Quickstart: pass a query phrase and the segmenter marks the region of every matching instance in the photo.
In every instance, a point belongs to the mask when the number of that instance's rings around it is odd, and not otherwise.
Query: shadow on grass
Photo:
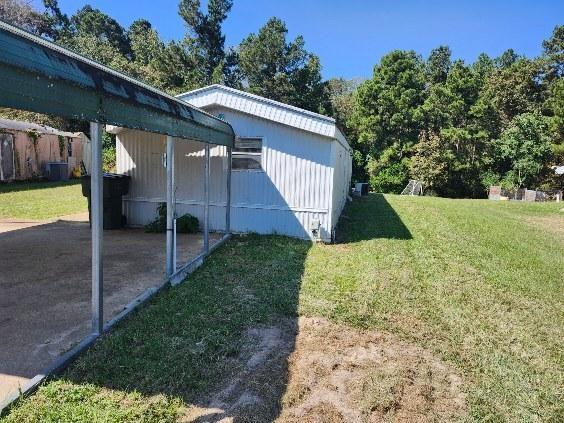
[[[343,243],[356,242],[366,240],[382,238],[404,240],[412,239],[411,233],[394,209],[388,202],[383,194],[371,194],[364,197],[357,197],[353,199],[352,203],[348,203],[341,216],[337,229],[337,243]]]
[[[306,258],[311,243],[278,236],[237,236],[215,252],[203,266],[179,286],[165,290],[144,307],[122,323],[73,364],[54,384],[69,384],[69,393],[58,392],[58,403],[66,406],[78,390],[93,386],[129,393],[141,393],[145,398],[163,394],[169,398],[178,399],[194,413],[187,421],[214,422],[228,417],[237,421],[272,421],[278,416],[287,381],[288,357],[294,349],[298,329],[297,312],[299,291]],[[134,399],[125,407],[137,407]]]
[[[0,194],[5,193],[44,189],[76,185],[81,183],[81,179],[72,179],[65,181],[24,181],[4,182],[0,182]]]

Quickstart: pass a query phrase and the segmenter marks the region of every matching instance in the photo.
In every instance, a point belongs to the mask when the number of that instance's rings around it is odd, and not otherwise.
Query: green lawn
[[[462,378],[470,421],[564,421],[562,390],[564,361],[564,213],[558,211],[563,205],[372,195],[348,205],[341,222],[338,245],[315,245],[282,237],[236,236],[216,253],[183,284],[164,291],[74,363],[62,377],[43,386],[35,395],[20,402],[5,418],[5,422],[106,421],[173,421],[181,416],[187,405],[198,403],[221,381],[238,373],[238,356],[245,352],[245,330],[259,324],[272,324],[301,316],[322,316],[349,327],[386,331],[425,349],[458,370]],[[284,393],[285,375],[270,375],[271,389]]]
[[[0,218],[41,219],[47,219],[69,214],[77,213],[87,211],[87,203],[86,198],[82,196],[80,181],[74,180],[62,182],[20,182],[8,184],[0,184]]]

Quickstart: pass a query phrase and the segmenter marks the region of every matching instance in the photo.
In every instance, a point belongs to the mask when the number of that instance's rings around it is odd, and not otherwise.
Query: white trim
[[[259,209],[281,211],[303,212],[310,213],[328,213],[330,209],[322,208],[307,208],[288,206],[267,205],[263,204],[232,203],[230,208]],[[138,197],[134,198],[123,198],[124,201],[135,203],[159,203],[166,202],[161,198],[151,198]],[[176,204],[190,205],[195,206],[203,206],[205,205],[204,201],[192,200],[180,200],[176,199]],[[226,207],[226,202],[209,202],[210,207]]]
[[[221,90],[244,97],[245,97],[275,106],[279,108],[282,108],[294,111],[304,115],[310,116],[319,119],[324,120],[330,123],[336,123],[335,119],[324,115],[313,112],[280,102],[263,97],[244,91],[239,90],[219,84],[213,84],[208,86],[183,93],[176,96],[184,101],[183,97],[189,96],[198,95],[207,91]]]

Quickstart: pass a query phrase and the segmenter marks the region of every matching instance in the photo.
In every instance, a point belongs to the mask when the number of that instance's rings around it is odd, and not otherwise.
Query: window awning
[[[229,124],[201,110],[152,87],[42,38],[0,21],[0,107],[4,107],[90,121],[163,134],[219,145],[234,146],[234,132]]]

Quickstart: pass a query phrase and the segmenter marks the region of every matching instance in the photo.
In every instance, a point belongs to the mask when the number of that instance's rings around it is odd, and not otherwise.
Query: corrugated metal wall
[[[337,145],[331,139],[227,109],[216,107],[208,111],[216,115],[222,113],[238,135],[244,137],[263,137],[262,171],[232,171],[232,200],[231,227],[236,232],[278,233],[303,238],[311,238],[311,226],[316,219],[321,223],[321,237],[329,241],[331,233],[331,206],[336,201],[331,192],[334,178],[332,164],[332,145]],[[130,224],[145,224],[154,217],[157,203],[165,200],[165,169],[163,165],[163,155],[165,151],[165,136],[126,130],[117,136],[117,170],[132,175],[131,191],[125,201],[125,210]],[[203,144],[179,140],[176,144],[176,170],[177,190],[176,195],[179,212],[185,211],[203,219]],[[210,224],[213,230],[223,230],[225,222],[225,190],[227,164],[224,147],[213,147],[212,151]]]
[[[331,223],[332,229],[336,227],[338,220],[345,205],[350,188],[350,182],[352,174],[352,158],[349,150],[348,150],[339,143],[333,143],[333,166],[334,170],[332,198]]]

